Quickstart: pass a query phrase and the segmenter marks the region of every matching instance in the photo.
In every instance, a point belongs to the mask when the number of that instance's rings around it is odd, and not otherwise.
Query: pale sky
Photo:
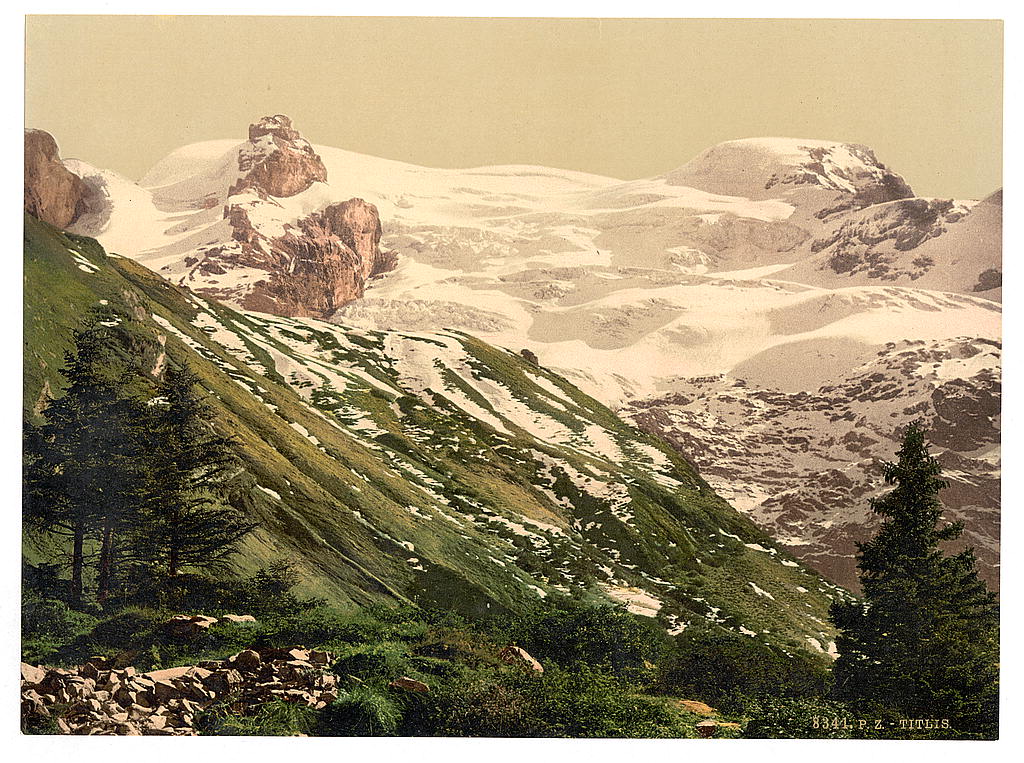
[[[518,163],[549,165],[630,179],[661,174],[684,163],[708,147],[724,140],[765,135],[840,140],[868,145],[921,195],[979,199],[1001,186],[1002,23],[995,21],[851,21],[430,19],[281,17],[32,16],[27,19],[26,125],[52,132],[63,154],[137,178],[172,149],[201,139],[245,138],[248,124],[264,114],[286,113],[310,142],[428,166],[455,167]]]

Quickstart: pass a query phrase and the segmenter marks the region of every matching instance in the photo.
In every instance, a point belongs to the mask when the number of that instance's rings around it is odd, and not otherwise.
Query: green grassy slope
[[[718,497],[688,463],[659,441],[628,425],[563,379],[502,350],[455,332],[424,334],[360,331],[318,321],[239,312],[194,296],[128,259],[107,256],[95,241],[62,232],[26,216],[25,251],[25,415],[36,418],[43,389],[59,394],[62,354],[86,310],[102,302],[124,318],[119,327],[126,350],[139,358],[145,374],[167,363],[189,362],[211,394],[220,428],[236,437],[243,469],[225,486],[230,500],[262,523],[235,562],[241,573],[285,557],[296,561],[306,590],[340,605],[405,601],[438,604],[472,615],[523,607],[555,591],[590,599],[622,601],[635,613],[658,617],[673,632],[698,623],[732,630],[785,649],[817,652],[834,637],[826,619],[830,599],[843,593],[775,547],[767,536]]]

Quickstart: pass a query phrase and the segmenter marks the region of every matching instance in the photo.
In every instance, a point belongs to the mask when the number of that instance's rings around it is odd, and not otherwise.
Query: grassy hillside
[[[713,492],[695,470],[662,442],[629,426],[564,380],[511,353],[457,332],[422,334],[362,331],[308,319],[289,319],[237,311],[200,299],[130,260],[106,255],[95,241],[62,232],[26,216],[25,243],[25,414],[38,419],[42,393],[60,394],[62,356],[85,313],[98,304],[119,317],[116,329],[126,352],[139,359],[142,375],[158,373],[164,363],[191,365],[212,397],[220,430],[235,437],[242,467],[225,488],[229,500],[261,523],[234,562],[238,573],[250,573],[280,558],[295,561],[304,593],[324,597],[336,606],[400,603],[440,605],[472,617],[524,608],[556,592],[586,601],[619,600],[635,613],[656,618],[673,634],[688,628],[723,628],[784,650],[804,650],[820,655],[834,636],[826,620],[829,601],[845,594],[793,560]]]

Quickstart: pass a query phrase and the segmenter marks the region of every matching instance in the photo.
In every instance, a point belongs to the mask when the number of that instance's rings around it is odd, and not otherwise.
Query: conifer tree
[[[864,599],[859,603],[835,602],[830,615],[840,632],[836,642],[840,656],[834,664],[835,695],[865,708],[886,708],[903,720],[939,720],[938,729],[909,727],[907,735],[966,738],[994,738],[998,727],[998,607],[995,597],[977,576],[975,555],[971,549],[947,556],[939,545],[957,539],[963,531],[962,523],[943,522],[938,492],[946,486],[938,462],[928,453],[924,432],[914,424],[906,432],[897,462],[884,465],[885,482],[895,486],[891,492],[872,502],[873,511],[885,518],[875,538],[859,546],[858,563]]]
[[[235,551],[240,540],[256,527],[233,508],[222,503],[216,496],[216,490],[231,469],[237,465],[230,448],[231,440],[215,433],[212,409],[203,397],[197,376],[188,368],[167,368],[164,380],[159,384],[151,415],[151,442],[148,458],[150,465],[150,484],[144,533],[139,540],[140,553],[163,566],[172,579],[184,568],[216,568]]]
[[[67,353],[63,373],[68,383],[64,395],[50,402],[45,411],[46,422],[38,427],[27,427],[25,442],[24,521],[30,533],[62,536],[70,541],[70,600],[75,605],[81,604],[87,541],[94,539],[100,544],[97,581],[101,600],[106,595],[115,563],[117,535],[128,515],[138,508],[142,483],[140,453],[142,447],[140,425],[144,412],[129,390],[131,373],[113,351],[107,334],[111,322],[100,320],[107,316],[95,312],[86,328],[75,331],[75,348]]]

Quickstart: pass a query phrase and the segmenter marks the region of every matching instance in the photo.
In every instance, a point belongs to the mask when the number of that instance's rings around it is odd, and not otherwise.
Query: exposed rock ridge
[[[366,280],[394,268],[397,256],[380,250],[382,227],[376,206],[358,198],[322,206],[329,197],[313,185],[327,182],[327,171],[321,159],[285,115],[266,116],[249,126],[249,141],[238,150],[239,177],[229,188],[222,216],[230,228],[230,241],[199,247],[183,261],[187,270],[180,282],[199,293],[251,309],[286,316],[329,317],[341,307],[363,296]]]
[[[816,217],[826,217],[832,214],[913,196],[913,191],[903,178],[880,162],[869,147],[838,142],[780,138],[755,138],[723,142],[708,149],[686,164],[665,176],[670,185],[686,185],[711,192],[753,198],[771,198],[802,190],[816,191],[821,197]]]
[[[767,530],[796,556],[842,586],[856,589],[855,542],[869,539],[879,519],[871,514],[868,499],[885,491],[880,463],[894,459],[904,427],[915,420],[924,424],[950,487],[939,494],[951,517],[966,520],[965,543],[977,549],[982,577],[994,588],[998,588],[999,560],[1001,349],[999,342],[981,338],[954,338],[941,341],[907,341],[889,344],[874,357],[836,382],[812,392],[764,389],[724,375],[689,379],[674,393],[632,403],[621,412],[641,428],[662,437],[693,462],[715,490]]]

